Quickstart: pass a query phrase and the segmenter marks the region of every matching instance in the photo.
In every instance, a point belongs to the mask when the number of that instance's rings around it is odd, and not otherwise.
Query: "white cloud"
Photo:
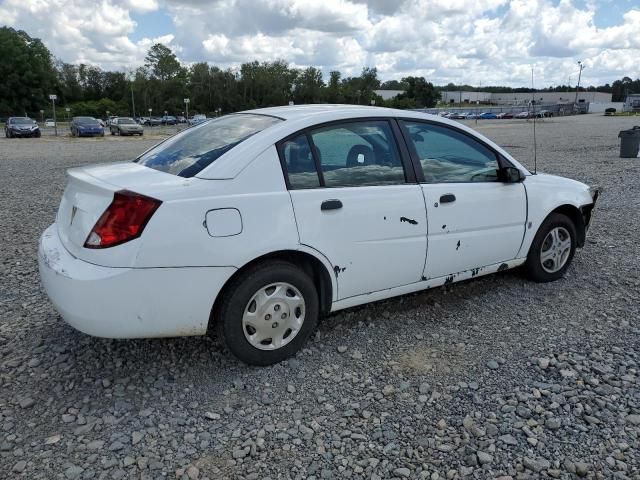
[[[640,8],[631,2],[624,17],[614,26],[597,28],[598,2],[568,0],[171,0],[4,0],[0,5],[0,23],[23,29],[34,36],[42,38],[55,55],[67,61],[99,64],[106,68],[132,68],[142,63],[147,50],[156,41],[167,43],[185,62],[208,61],[223,66],[236,66],[245,61],[284,59],[297,66],[316,65],[325,71],[339,69],[346,75],[357,75],[363,66],[376,66],[382,79],[397,78],[408,75],[422,75],[438,83],[457,82],[491,84],[527,85],[534,65],[538,85],[566,83],[570,74],[576,82],[577,60],[582,59],[587,67],[582,76],[586,83],[601,84],[628,75],[638,75],[637,59],[640,55]],[[174,26],[170,31],[156,31],[153,37],[134,41],[137,25],[132,16],[162,10],[172,18]],[[144,25],[144,31],[153,31],[153,25]]]

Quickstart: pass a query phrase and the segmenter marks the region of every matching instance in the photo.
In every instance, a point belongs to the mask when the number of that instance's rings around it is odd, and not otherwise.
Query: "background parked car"
[[[46,119],[44,123],[44,126],[47,127],[55,127],[56,125],[55,121],[52,119]]]
[[[143,120],[143,125],[152,126],[158,126],[162,124],[162,119],[159,117],[146,117],[144,121]]]
[[[104,136],[104,128],[96,118],[92,117],[73,117],[72,121],[70,125],[71,134],[78,137],[85,136]]]
[[[500,119],[510,119],[514,118],[513,114],[509,112],[502,112],[498,114],[497,113],[497,118]]]
[[[41,133],[36,121],[28,117],[9,117],[5,124],[5,135],[7,138],[22,137],[40,137]]]
[[[483,112],[477,117],[480,119],[496,119],[498,118],[496,114],[491,112]]]
[[[452,113],[446,118],[453,119],[464,119],[466,118],[466,114],[465,113],[455,112],[453,113]]]
[[[514,118],[523,119],[525,119],[529,118],[530,114],[526,110],[515,115]]]
[[[189,118],[188,124],[192,126],[203,122],[207,120],[207,119],[206,115],[202,114],[196,114],[198,115],[194,115],[190,120]]]
[[[109,127],[111,135],[118,135],[122,136],[127,135],[138,135],[142,136],[144,130],[142,126],[135,122],[133,118],[127,117],[119,117],[111,119]]]
[[[175,125],[177,124],[177,120],[175,116],[167,115],[165,116],[163,116],[161,120],[163,125]]]
[[[181,124],[187,122],[186,118],[184,116],[180,115],[181,116],[177,116],[177,122]]]

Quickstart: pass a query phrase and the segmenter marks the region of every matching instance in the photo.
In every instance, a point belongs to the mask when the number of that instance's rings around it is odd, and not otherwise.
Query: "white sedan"
[[[317,105],[280,107],[241,112],[202,123],[168,139],[132,161],[71,169],[55,223],[42,234],[39,250],[40,275],[50,299],[65,320],[79,330],[95,336],[121,338],[202,335],[214,327],[229,350],[247,364],[266,365],[281,361],[299,350],[314,329],[320,316],[350,307],[480,276],[522,265],[534,281],[558,280],[569,267],[577,247],[582,247],[598,192],[579,182],[551,175],[531,173],[499,146],[462,124],[429,114],[371,107]]]

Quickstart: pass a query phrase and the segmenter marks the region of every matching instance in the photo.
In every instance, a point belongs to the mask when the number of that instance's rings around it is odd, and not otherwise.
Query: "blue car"
[[[491,112],[484,112],[480,114],[478,118],[481,119],[496,119],[498,118],[496,114]]]
[[[104,128],[97,119],[90,117],[74,117],[70,125],[71,134],[75,137],[88,136],[104,136]]]

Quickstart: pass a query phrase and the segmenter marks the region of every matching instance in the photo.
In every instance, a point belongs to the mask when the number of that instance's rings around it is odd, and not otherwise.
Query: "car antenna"
[[[534,70],[532,66],[531,71],[532,98],[533,125],[533,139],[534,161],[534,174],[537,174],[537,151],[536,130],[536,120],[535,103],[535,99],[534,94],[535,96],[534,81]]]

